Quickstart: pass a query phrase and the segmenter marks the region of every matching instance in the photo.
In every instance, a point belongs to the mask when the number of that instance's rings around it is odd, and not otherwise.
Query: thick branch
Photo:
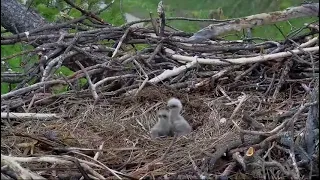
[[[228,22],[216,24],[212,24],[207,27],[202,29],[189,38],[190,41],[200,41],[212,38],[215,38],[220,35],[227,33],[231,31],[241,31],[242,29],[251,28],[268,24],[274,24],[274,23],[302,17],[314,16],[318,16],[319,10],[319,3],[315,3],[311,4],[306,4],[301,6],[288,8],[283,11],[278,11],[270,13],[266,13],[258,14],[237,19]]]

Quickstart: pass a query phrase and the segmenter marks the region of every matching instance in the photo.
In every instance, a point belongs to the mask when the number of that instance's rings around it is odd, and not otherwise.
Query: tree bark
[[[22,4],[15,0],[1,0],[1,25],[10,32],[14,34],[17,34],[30,31],[50,24],[42,16],[30,8],[29,9]],[[69,57],[63,61],[63,65],[74,71],[79,70],[78,66],[74,63],[76,58],[78,60],[86,67],[88,66],[87,64],[91,62],[91,65],[95,63],[89,58],[80,53],[71,58],[71,61]],[[36,47],[40,45],[49,41],[42,41],[37,40],[30,43],[32,46]],[[57,31],[48,30],[52,33],[60,33]],[[45,32],[36,32],[40,34]],[[49,34],[46,31],[45,34]]]
[[[33,29],[37,28],[46,24],[48,24],[47,23],[43,17],[42,17],[32,9],[28,9],[24,6],[15,0],[1,0],[1,25],[6,29],[12,33],[16,34],[32,30]]]

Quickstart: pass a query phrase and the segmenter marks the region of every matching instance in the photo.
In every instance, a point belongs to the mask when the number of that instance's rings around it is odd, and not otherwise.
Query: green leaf
[[[43,4],[39,4],[36,6],[39,13],[48,20],[51,21],[55,20],[55,16],[59,13],[59,10],[57,8],[51,7],[46,6],[48,5]]]
[[[2,82],[1,85],[1,94],[5,94],[5,93],[9,92],[9,84],[7,83]]]

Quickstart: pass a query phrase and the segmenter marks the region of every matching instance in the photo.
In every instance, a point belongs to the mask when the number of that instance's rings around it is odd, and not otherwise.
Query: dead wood
[[[306,177],[319,176],[318,162],[319,154],[319,89],[319,46],[318,42],[319,30],[318,23],[308,23],[296,31],[291,32],[288,38],[277,41],[259,39],[230,41],[222,39],[216,40],[216,36],[229,31],[243,29],[303,16],[315,16],[317,4],[307,4],[277,12],[254,15],[248,17],[221,21],[174,17],[166,17],[164,6],[161,1],[158,6],[159,17],[131,22],[116,28],[102,21],[97,14],[89,12],[67,1],[73,7],[82,12],[84,16],[75,20],[59,24],[47,25],[13,35],[1,35],[1,45],[14,44],[20,42],[38,42],[33,50],[21,52],[1,59],[4,65],[12,58],[24,55],[37,56],[36,64],[28,64],[31,68],[22,73],[16,73],[7,68],[7,73],[2,73],[3,82],[14,82],[18,85],[9,92],[1,95],[1,141],[2,177],[28,179],[32,178],[129,179],[153,178],[158,179],[214,178],[221,179],[257,178],[261,179],[284,178],[300,179]],[[155,112],[164,107],[167,100],[172,97],[180,98],[184,106],[182,114],[194,129],[188,136],[151,140],[149,133],[150,129],[156,121]],[[167,20],[208,21],[216,23],[194,34],[177,31],[166,31]],[[152,21],[153,25],[152,29],[132,27],[137,23]],[[73,71],[71,75],[56,74],[57,70],[62,66],[66,66]],[[67,27],[72,29],[72,25],[82,28],[82,32],[70,33],[62,30]],[[54,33],[47,33],[59,29]]]

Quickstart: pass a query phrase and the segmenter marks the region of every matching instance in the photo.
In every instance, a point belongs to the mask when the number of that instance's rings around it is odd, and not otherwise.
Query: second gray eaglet
[[[161,137],[171,136],[171,127],[172,127],[171,123],[169,119],[169,112],[166,110],[159,110],[157,114],[158,120],[158,121],[151,130],[151,138],[156,139],[154,138]]]

